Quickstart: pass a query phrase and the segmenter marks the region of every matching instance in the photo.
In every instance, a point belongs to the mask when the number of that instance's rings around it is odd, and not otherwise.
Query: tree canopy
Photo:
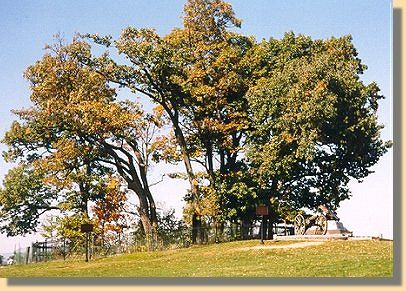
[[[378,101],[383,98],[376,83],[366,85],[360,80],[360,76],[366,68],[361,62],[349,36],[324,40],[313,40],[309,37],[287,33],[282,40],[271,39],[258,45],[259,58],[253,62],[258,72],[257,83],[251,87],[248,94],[251,128],[249,132],[248,156],[261,184],[269,188],[271,196],[293,204],[296,208],[305,207],[313,208],[321,204],[326,204],[336,208],[341,201],[349,198],[348,182],[352,178],[360,181],[370,173],[370,169],[386,151],[390,144],[382,141],[379,134],[382,127],[377,121]]]
[[[83,66],[67,54],[73,46],[86,45],[74,41],[70,46],[59,43],[49,48],[49,52],[38,62],[28,68],[25,74],[31,85],[31,100],[34,104],[31,108],[14,111],[23,122],[14,122],[10,131],[6,133],[4,141],[10,148],[5,154],[6,159],[29,165],[34,171],[42,174],[42,183],[57,193],[52,196],[60,201],[59,208],[78,209],[87,217],[90,201],[96,202],[102,193],[109,193],[103,190],[111,183],[111,174],[115,171],[140,200],[138,210],[147,232],[156,226],[156,216],[155,203],[149,190],[147,174],[153,146],[158,128],[162,126],[161,114],[157,111],[153,114],[144,114],[139,105],[133,102],[116,100],[116,90],[108,85],[106,79],[95,71]],[[8,196],[15,186],[10,183],[5,185],[4,196]],[[51,196],[42,198],[51,199]],[[19,180],[13,181],[18,184]]]
[[[158,222],[155,203],[147,181],[150,162],[182,162],[190,185],[186,210],[195,228],[206,218],[217,224],[255,219],[255,206],[262,203],[269,206],[274,219],[283,212],[326,204],[334,208],[351,195],[348,184],[351,179],[362,181],[392,144],[381,139],[377,112],[379,100],[383,99],[376,83],[364,84],[360,77],[367,68],[359,58],[350,35],[316,40],[289,32],[282,38],[258,41],[235,31],[242,25],[229,4],[221,0],[188,0],[184,8],[183,26],[161,36],[152,28],[124,28],[119,38],[88,34],[77,36],[67,46],[60,42],[48,48],[50,52],[26,70],[25,77],[30,81],[32,108],[14,111],[21,121],[15,121],[3,141],[10,147],[5,155],[8,160],[21,162],[18,167],[10,171],[0,192],[1,218],[12,234],[35,229],[38,216],[48,209],[65,205],[74,197],[71,209],[76,207],[87,213],[88,201],[96,202],[98,220],[108,224],[118,217],[110,208],[119,208],[124,197],[118,191],[107,191],[115,179],[138,197],[138,210],[146,234],[156,232]],[[117,91],[124,87],[134,95],[156,106],[153,112],[144,112],[136,101],[117,101]],[[31,201],[37,201],[21,219],[30,223],[23,226],[13,220],[12,214],[23,209]],[[104,53],[97,55],[93,47],[102,45]],[[165,124],[171,129],[157,134]],[[104,193],[104,201],[97,200]]]

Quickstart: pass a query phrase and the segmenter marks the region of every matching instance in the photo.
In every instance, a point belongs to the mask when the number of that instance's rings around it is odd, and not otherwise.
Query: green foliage
[[[39,222],[40,215],[45,212],[54,209],[58,209],[57,200],[57,191],[43,183],[43,174],[24,164],[21,164],[10,170],[6,175],[3,182],[3,186],[0,190],[0,231],[5,233],[10,236],[34,232]]]
[[[44,236],[48,238],[62,239],[64,238],[70,241],[75,242],[79,244],[84,242],[85,237],[85,233],[81,233],[81,225],[86,223],[90,223],[96,226],[98,225],[95,222],[86,217],[81,214],[73,214],[60,217],[56,216],[49,218],[47,222],[43,224],[42,228],[44,232]],[[97,228],[94,228],[94,232],[98,232]]]
[[[158,214],[158,236],[161,241],[168,245],[174,245],[172,244],[179,245],[183,242],[178,240],[184,233],[185,237],[187,233],[185,230],[185,225],[183,221],[177,219],[174,215],[175,210],[173,209]]]
[[[67,249],[71,255],[74,253],[83,253],[83,250],[86,243],[86,233],[81,232],[81,224],[90,224],[94,225],[91,237],[95,237],[100,234],[102,230],[98,224],[98,221],[94,219],[90,219],[82,213],[74,214],[70,213],[63,216],[58,216],[54,215],[47,218],[45,222],[42,223],[42,235],[46,238],[51,238],[57,241],[63,241],[64,248],[60,250],[64,256],[67,255]]]
[[[221,207],[221,221],[251,220],[255,218],[255,210],[257,205],[260,204],[266,203],[258,190],[258,186],[252,179],[245,163],[240,162],[236,171],[234,171],[228,174],[224,174],[220,177],[218,182],[219,186],[218,192],[220,196],[219,200]]]
[[[60,42],[48,47],[47,53],[24,73],[30,83],[32,107],[15,111],[20,120],[13,123],[3,141],[9,148],[5,155],[6,160],[26,164],[26,170],[16,169],[10,172],[0,193],[1,219],[12,222],[15,216],[23,220],[10,225],[9,234],[33,230],[39,215],[49,207],[86,214],[89,201],[102,202],[98,217],[107,221],[119,214],[112,211],[102,212],[107,203],[119,209],[122,198],[114,202],[100,199],[114,171],[139,198],[139,211],[145,232],[156,230],[157,219],[154,200],[149,189],[147,175],[151,161],[177,163],[183,160],[186,174],[173,173],[167,176],[188,179],[190,186],[185,213],[191,216],[203,216],[209,221],[218,222],[255,219],[255,205],[264,204],[271,208],[272,216],[291,217],[301,207],[312,208],[322,204],[335,208],[351,195],[347,185],[352,178],[362,182],[391,144],[381,139],[377,115],[378,103],[382,98],[377,83],[365,84],[359,79],[366,67],[358,57],[350,36],[318,40],[289,32],[282,38],[258,42],[231,29],[240,27],[241,21],[236,17],[231,5],[221,0],[189,0],[184,7],[183,26],[161,37],[154,29],[126,27],[118,38],[87,34],[78,36],[67,46]],[[156,104],[153,112],[146,114],[136,102],[115,100],[118,88],[126,88]],[[101,44],[107,51],[96,56],[90,43]],[[166,124],[172,127],[168,134],[156,136]],[[34,200],[36,206],[29,206],[27,216],[18,213]],[[112,57],[116,52],[127,60],[120,63]],[[196,171],[196,164],[200,165],[203,172]]]
[[[358,58],[350,36],[313,41],[308,37],[288,33],[280,40],[272,39],[262,42],[257,48],[252,63],[258,77],[255,86],[251,87],[248,96],[250,108],[250,128],[247,153],[253,168],[257,169],[256,178],[264,189],[269,189],[269,195],[290,203],[294,208],[307,207],[313,208],[322,203],[336,208],[341,201],[349,198],[348,182],[353,178],[360,181],[370,173],[370,169],[387,150],[391,143],[381,141],[379,132],[383,127],[377,123],[376,111],[378,102],[382,97],[376,84],[365,85],[359,78],[365,67]]]

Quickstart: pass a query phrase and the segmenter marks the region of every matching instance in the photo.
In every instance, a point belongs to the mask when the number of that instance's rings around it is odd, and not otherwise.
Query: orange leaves
[[[294,140],[293,136],[288,132],[283,132],[281,136],[283,141],[284,141],[289,144]]]
[[[49,100],[47,100],[47,112],[50,116],[51,112],[51,101]]]
[[[110,231],[117,232],[121,232],[123,228],[123,224],[119,222],[124,221],[124,215],[123,211],[127,198],[126,193],[120,189],[121,185],[120,181],[117,177],[111,176],[110,177],[106,184],[103,188],[104,194],[102,198],[96,201],[95,205],[92,208],[96,217],[96,219],[103,233]]]
[[[29,135],[31,133],[31,129],[28,127],[26,127],[25,130],[25,135]]]
[[[319,91],[325,90],[327,87],[327,83],[323,80],[319,80],[316,85],[316,90]]]
[[[199,182],[195,179],[192,180],[192,185],[197,186],[199,185]]]

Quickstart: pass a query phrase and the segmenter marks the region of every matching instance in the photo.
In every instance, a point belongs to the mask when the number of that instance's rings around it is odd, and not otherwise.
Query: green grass
[[[243,249],[259,245],[259,241],[241,241],[213,245],[195,246],[190,248],[155,252],[143,252],[96,259],[87,263],[83,261],[57,261],[17,266],[0,267],[0,277],[12,278],[19,277],[391,277],[393,273],[393,241],[327,241],[320,245],[301,248],[255,249]],[[265,245],[274,246],[279,246],[297,243],[292,241],[267,241]]]

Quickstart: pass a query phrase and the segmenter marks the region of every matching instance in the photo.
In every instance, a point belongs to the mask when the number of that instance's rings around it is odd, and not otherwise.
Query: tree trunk
[[[147,198],[149,205],[149,212],[150,216],[149,216],[151,224],[151,234],[152,240],[154,244],[154,248],[156,248],[158,241],[158,220],[156,210],[156,206],[151,193],[150,192],[148,188],[147,191]]]
[[[155,249],[158,241],[158,222],[156,210],[156,206],[152,195],[150,191],[149,186],[147,180],[147,168],[145,165],[141,166],[142,162],[143,162],[140,155],[136,153],[139,160],[139,164],[140,174],[143,185],[143,191],[145,194],[148,211],[146,212],[148,213],[151,226],[150,232],[151,238],[152,244],[153,244],[152,248]]]
[[[176,138],[181,148],[182,156],[185,166],[189,181],[191,187],[191,191],[194,202],[198,205],[199,200],[198,190],[198,186],[197,181],[194,174],[191,162],[190,157],[187,151],[187,146],[186,141],[180,128],[178,124],[174,124],[174,129]]]
[[[187,151],[187,144],[185,138],[181,129],[179,126],[178,122],[172,115],[171,117],[173,124],[176,139],[181,148],[182,156],[185,166],[190,186],[190,191],[192,195],[192,207],[194,211],[192,215],[192,238],[191,240],[193,244],[200,243],[197,239],[198,234],[202,231],[200,229],[201,225],[200,218],[200,200],[198,186],[198,182],[195,177],[192,166],[189,154]]]
[[[271,225],[270,230],[268,234],[269,239],[273,240],[273,225],[278,219],[276,209],[272,208],[274,207],[274,204],[272,202],[273,197],[277,197],[278,186],[278,179],[275,177],[272,179],[271,190],[269,197],[269,220]]]
[[[213,155],[213,149],[211,144],[208,144],[206,147],[207,152],[208,170],[209,177],[210,183],[211,183],[214,188],[215,186],[215,176],[214,172]]]
[[[201,236],[201,217],[195,213],[192,216],[192,236],[191,241],[192,239],[192,244],[198,244],[202,243]]]
[[[268,235],[268,239],[273,240],[273,233],[274,235],[273,229],[273,225],[275,221],[275,217],[271,214],[269,217],[269,222]]]
[[[262,232],[262,238],[267,239],[268,227],[268,220],[269,216],[264,216],[263,219],[263,221],[261,221],[261,226],[260,231],[261,229],[260,236]]]
[[[152,225],[148,214],[139,207],[138,211],[140,216],[141,223],[145,234],[146,245],[148,250],[152,250],[152,244],[153,246],[151,234],[152,232]]]
[[[241,229],[242,239],[245,240],[249,238],[250,225],[250,221],[246,219],[243,219],[242,222]]]
[[[157,240],[157,218],[155,204],[152,196],[150,192],[141,187],[135,183],[129,183],[129,189],[133,190],[136,194],[139,200],[138,212],[140,216],[140,218],[145,235],[147,246],[149,250],[154,250]]]

